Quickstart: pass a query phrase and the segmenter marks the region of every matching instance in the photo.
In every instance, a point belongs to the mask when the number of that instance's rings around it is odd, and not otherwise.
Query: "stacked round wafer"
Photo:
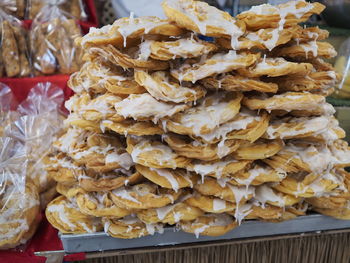
[[[236,227],[244,220],[282,221],[306,214],[308,208],[339,218],[349,219],[349,175],[344,169],[350,162],[350,153],[347,143],[341,140],[345,135],[334,116],[334,108],[325,101],[325,96],[331,93],[339,77],[331,65],[323,60],[337,54],[332,46],[323,41],[329,33],[316,27],[304,27],[297,24],[307,21],[312,14],[319,14],[324,8],[322,4],[294,1],[278,6],[262,5],[240,14],[237,18],[199,1],[183,0],[167,0],[162,4],[168,20],[161,20],[155,17],[121,18],[111,25],[96,29],[77,41],[84,51],[85,65],[70,78],[69,85],[77,93],[65,105],[71,112],[66,121],[67,131],[55,144],[56,152],[51,159],[49,172],[58,182],[57,189],[62,195],[49,204],[46,213],[49,221],[64,233],[96,232],[103,228],[112,237],[134,238],[162,231],[163,225],[176,225],[184,231],[200,235],[221,235]]]

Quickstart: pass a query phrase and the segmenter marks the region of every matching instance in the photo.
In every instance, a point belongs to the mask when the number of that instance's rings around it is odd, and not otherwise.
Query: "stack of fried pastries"
[[[70,78],[69,85],[77,93],[65,104],[71,113],[66,120],[67,132],[56,142],[49,172],[58,183],[57,190],[62,195],[47,206],[46,215],[53,226],[65,233],[95,232],[102,229],[111,236],[119,238],[134,238],[161,232],[164,225],[175,225],[181,230],[198,235],[218,236],[238,227],[243,220],[259,220],[277,222],[305,215],[310,208],[320,213],[344,219],[350,218],[350,174],[343,169],[350,164],[350,149],[343,139],[345,135],[334,116],[334,108],[324,100],[340,77],[324,59],[335,56],[335,49],[324,40],[329,33],[317,27],[305,27],[298,25],[314,14],[319,14],[324,8],[322,4],[294,1],[276,6],[265,5],[257,6],[234,17],[203,2],[188,0],[165,0],[162,5],[168,20],[162,20],[156,17],[122,18],[100,29],[94,29],[76,42],[84,51],[85,65]]]

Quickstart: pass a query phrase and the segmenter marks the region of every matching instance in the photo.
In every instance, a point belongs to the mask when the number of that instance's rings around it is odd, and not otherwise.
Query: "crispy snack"
[[[256,164],[256,165],[252,166],[233,174],[226,176],[227,179],[231,184],[240,186],[241,185],[249,186],[250,185],[255,185],[253,186],[259,185],[270,182],[279,182],[284,179],[287,175],[287,173],[280,169],[276,170],[272,169],[268,166],[264,166]]]
[[[235,228],[237,224],[232,217],[227,214],[223,213],[224,214],[206,214],[197,218],[197,219],[191,222],[180,222],[179,224],[181,228],[184,232],[192,233],[199,237],[199,235],[210,236],[220,236],[225,234]]]
[[[171,70],[171,75],[180,81],[190,81],[194,83],[199,80],[209,77],[215,74],[219,74],[229,72],[229,71],[243,69],[252,65],[260,58],[260,53],[255,54],[253,53],[236,53],[236,51],[231,50],[227,53],[217,53],[210,57],[205,60],[200,60],[196,63],[183,63],[180,68]]]
[[[350,174],[344,170],[338,169],[339,177],[340,175],[343,180],[339,186],[339,187],[332,191],[332,195],[327,196],[323,196],[308,198],[306,200],[307,203],[311,204],[314,208],[329,209],[337,209],[346,208],[348,204],[348,200],[350,199]]]
[[[4,68],[7,76],[9,77],[13,77],[18,76],[21,72],[21,67],[20,60],[19,51],[13,28],[8,20],[4,20],[1,25],[2,29],[2,40],[1,44],[2,58],[4,64]]]
[[[281,47],[274,50],[273,52],[275,56],[293,58],[314,58],[318,57],[331,58],[336,57],[337,53],[334,48],[330,43],[326,42],[320,42],[313,40],[311,41],[294,45],[290,45],[286,47]]]
[[[20,71],[19,76],[21,77],[25,77],[31,74],[31,67],[29,61],[28,54],[29,56],[29,51],[27,47],[27,38],[26,40],[27,35],[27,31],[19,25],[17,25],[11,24],[14,36],[17,41],[17,44],[19,56]]]
[[[299,23],[307,21],[312,14],[320,14],[324,10],[325,6],[318,2],[312,3],[306,2],[302,0],[296,1],[290,1],[286,3],[274,6],[267,4],[257,6],[253,6],[250,10],[243,12],[237,15],[237,18],[245,22],[248,30],[256,30],[264,28],[278,28],[282,29],[285,27],[290,27],[295,25]]]
[[[318,41],[326,39],[329,37],[329,33],[327,30],[321,29],[318,26],[314,27],[308,27],[296,26],[297,30],[294,37],[294,40],[300,43],[312,41],[310,40],[316,40]]]
[[[98,217],[106,217],[121,218],[130,215],[132,211],[116,206],[108,196],[108,194],[104,192],[79,192],[76,197],[76,202],[78,207],[81,212],[87,215]]]
[[[179,202],[174,204],[166,206],[160,208],[150,209],[139,210],[137,213],[137,217],[144,222],[149,224],[160,223],[168,224],[173,225],[179,222],[191,221],[203,215],[203,211],[200,209],[187,204],[188,203]]]
[[[95,94],[102,93],[106,92],[106,90],[114,94],[119,95],[140,94],[145,92],[145,89],[136,83],[133,78],[124,72],[119,68],[107,63],[103,63],[102,61],[98,60],[94,60],[85,62],[82,67],[79,71],[72,74],[68,82],[68,86],[74,91],[79,94],[84,91]]]
[[[339,75],[333,70],[311,72],[305,76],[290,76],[288,75],[275,78],[269,78],[268,80],[278,85],[279,91],[291,91],[302,92],[306,91],[315,92],[319,90],[327,90],[333,88],[339,80]]]
[[[137,238],[149,235],[152,235],[157,232],[163,233],[163,224],[146,224],[144,223],[134,215],[130,215],[121,219],[109,218],[102,218],[102,222],[104,223],[104,229],[107,234],[113,237],[117,238],[128,239]]]
[[[245,215],[245,219],[249,220],[250,219],[256,219],[265,221],[276,220],[280,219],[282,216],[284,212],[285,208],[273,206],[268,204],[263,205],[247,203],[240,208],[241,209],[241,213]],[[232,212],[228,214],[234,215]]]
[[[254,187],[248,186],[250,187],[240,187],[234,186],[228,183],[224,185],[221,181],[210,177],[206,177],[202,183],[197,183],[194,187],[194,189],[203,195],[210,196],[214,196],[227,201],[232,202],[236,204],[242,204],[251,199],[254,195],[255,191]]]
[[[40,210],[39,205],[39,198],[38,191],[35,185],[29,181],[29,178],[23,187],[23,189],[19,189],[22,187],[15,181],[2,181],[2,192],[0,198],[0,207],[1,216],[0,231],[1,235],[0,240],[0,245],[1,249],[13,248],[26,242],[34,233],[39,222],[37,216]],[[19,176],[16,174],[8,176]]]
[[[240,92],[249,91],[256,91],[261,92],[276,93],[280,86],[272,82],[266,82],[262,81],[258,78],[249,78],[243,77],[235,73],[228,73],[220,75],[206,78],[202,79],[200,82],[205,88],[218,90],[222,89],[228,91],[242,91]]]
[[[247,142],[240,145],[240,147],[234,152],[232,154],[233,157],[239,160],[255,160],[268,158],[275,155],[276,154],[282,149],[284,144],[282,140],[264,140],[262,139],[257,141],[252,144]]]
[[[255,110],[264,109],[268,111],[276,110],[293,111],[306,111],[311,113],[323,115],[326,109],[323,108],[323,104],[325,103],[325,99],[323,96],[309,93],[305,92],[288,92],[281,94],[266,98],[267,97],[254,97],[250,98],[246,97],[243,99],[242,103],[250,109]]]
[[[242,76],[255,78],[256,77],[266,76],[271,77],[275,77],[287,75],[306,75],[311,72],[313,68],[312,64],[308,63],[300,63],[290,62],[280,57],[272,58],[267,58],[263,57],[265,58],[259,60],[254,66],[250,67],[243,67],[238,69],[238,73],[242,75]]]
[[[73,184],[77,181],[79,177],[84,175],[84,169],[76,162],[63,153],[57,153],[57,154],[49,158],[49,160],[47,164],[46,165],[46,172],[47,170],[49,176],[55,180],[56,182],[68,184]]]
[[[314,207],[313,210],[321,214],[333,217],[338,219],[345,220],[349,220],[350,218],[350,213],[349,204],[349,200],[347,204],[345,207],[337,208],[330,208],[332,209]]]
[[[59,138],[60,139],[53,144],[57,149],[65,153],[73,159],[80,165],[84,165],[88,168],[93,170],[96,172],[108,172],[118,168],[122,168],[129,169],[133,164],[131,157],[126,151],[121,141],[115,136],[107,134],[97,134],[90,132],[82,131],[79,129],[69,128],[66,133]]]
[[[241,141],[239,140],[224,140],[219,143],[213,144],[201,143],[200,141],[194,140],[187,136],[169,133],[162,136],[163,140],[178,154],[185,157],[207,161],[211,161],[220,159],[230,154],[235,151],[240,147]]]
[[[189,205],[200,209],[207,213],[217,213],[222,214],[220,213],[231,212],[235,210],[236,204],[213,196],[209,196],[203,195],[198,192],[195,191],[193,195],[186,199],[184,202]]]
[[[337,171],[329,171],[331,172],[326,171],[326,172],[319,174],[309,174],[306,176],[290,175],[283,180],[279,183],[271,187],[280,192],[291,195],[297,197],[302,197],[309,198],[323,195],[329,193],[339,186],[341,183],[337,175]]]
[[[143,176],[137,172],[134,173],[130,171],[122,169],[117,169],[113,171],[106,174],[97,174],[89,172],[85,175],[78,177],[78,182],[80,187],[87,191],[108,191],[127,185],[131,185],[139,183],[143,180]]]
[[[147,138],[135,137],[127,136],[127,152],[131,155],[132,159],[135,163],[140,164],[144,166],[155,168],[173,168],[171,169],[180,168],[186,168],[190,164],[191,160],[185,157],[179,155],[172,151],[172,149],[164,144],[158,141],[152,140]]]
[[[109,120],[105,120],[101,122],[101,126],[113,131],[119,134],[124,135],[146,136],[149,135],[159,135],[164,133],[163,129],[157,125],[150,121],[141,121],[127,120],[120,122],[114,122]]]
[[[297,197],[292,195],[282,193],[275,190],[269,186],[265,184],[257,187],[256,186],[254,199],[257,200],[263,207],[266,203],[274,206],[281,207],[286,207],[294,205],[300,202],[302,199],[301,197]]]
[[[139,184],[129,187],[124,187],[118,188],[110,192],[109,196],[114,203],[119,207],[124,208],[129,210],[138,209],[143,209],[156,208],[163,207],[171,203],[178,199],[182,193],[182,190],[176,191],[162,188],[156,185],[151,183],[145,182],[146,183]]]
[[[142,94],[132,94],[123,100],[114,104],[117,113],[125,118],[132,118],[135,120],[145,121],[146,120],[153,120],[154,123],[157,123],[160,118],[169,117],[173,116],[177,113],[185,110],[189,108],[191,104],[181,104],[167,103],[159,101],[153,97],[148,93],[144,93]]]
[[[88,53],[84,54],[84,61],[90,61],[100,57],[106,58],[109,62],[122,67],[126,70],[126,69],[149,70],[166,70],[170,65],[166,62],[152,59],[144,60],[131,57],[136,55],[137,53],[134,48],[128,50],[124,53],[119,50],[111,45],[106,46],[92,47],[88,49]]]
[[[50,223],[50,224],[63,233],[72,233],[76,234],[83,233],[91,233],[99,231],[103,229],[100,218],[98,218],[86,215],[80,212],[79,208],[72,202],[63,196],[59,196],[48,204],[45,213],[46,217]]]
[[[267,49],[270,51],[276,47],[285,44],[291,40],[295,35],[297,31],[297,27],[291,27],[280,30],[277,28],[273,28],[261,29],[257,31],[247,31],[244,35],[240,37],[236,46],[241,50],[248,49]],[[227,49],[231,49],[231,44],[229,40],[225,38],[218,38],[216,41],[220,46]]]
[[[99,29],[91,28],[88,34],[81,38],[77,40],[77,43],[84,47],[84,48],[94,46],[106,46],[111,44],[119,48],[128,47],[130,43],[135,42],[135,39],[140,39],[143,35],[148,34],[155,35],[174,36],[178,36],[184,33],[184,30],[177,26],[171,23],[167,20],[163,20],[153,16],[143,16],[145,17],[132,18],[122,18],[117,20],[111,25],[107,25]]]
[[[264,160],[263,161],[275,169],[282,169],[287,172],[294,173],[301,171],[312,173],[320,173],[326,170],[330,167],[337,167],[339,168],[348,166],[350,162],[350,157],[349,148],[347,142],[340,140],[336,140],[330,145],[316,145],[305,143],[289,143],[276,155]]]
[[[161,4],[166,15],[171,21],[175,21],[176,24],[189,30],[204,35],[216,37],[226,37],[231,39],[231,43],[232,48],[236,48],[237,40],[239,36],[243,35],[245,28],[245,24],[238,20],[236,20],[227,13],[209,5],[201,1],[185,0],[166,0]]]
[[[237,115],[234,119],[221,125],[211,132],[206,134],[201,134],[197,136],[192,136],[197,140],[202,141],[208,143],[216,143],[224,141],[227,139],[231,140],[236,139],[248,141],[252,143],[261,137],[265,132],[268,126],[269,122],[269,116],[266,111],[261,111],[258,115],[256,112],[243,108]]]
[[[196,184],[199,178],[199,176],[183,169],[164,169],[150,168],[145,166],[139,165],[134,166],[138,172],[143,176],[152,182],[164,188],[171,189],[177,192],[179,189],[189,187],[193,188],[194,184]]]
[[[84,120],[90,121],[98,123],[103,120],[107,119],[112,121],[119,122],[124,120],[123,116],[117,114],[116,110],[114,109],[114,105],[123,99],[111,93],[106,93],[96,97],[92,97],[87,93],[81,93],[80,95],[76,94],[69,99],[65,103],[65,107],[72,113],[74,113],[81,117]]]
[[[218,49],[216,45],[190,37],[192,38],[182,38],[177,40],[171,41],[151,41],[149,45],[150,45],[151,54],[150,55],[151,58],[159,60],[170,60],[178,58],[190,58],[197,57],[208,54]]]
[[[189,165],[187,169],[193,171],[202,176],[202,181],[204,180],[204,176],[210,176],[219,179],[222,177],[228,177],[240,171],[249,166],[252,161],[244,160],[236,160],[230,156],[223,159],[219,161],[210,161],[212,162],[205,161],[201,161],[195,160]]]
[[[262,137],[269,139],[298,139],[305,138],[310,141],[310,140],[323,141],[332,141],[346,137],[345,136],[345,132],[339,125],[338,121],[332,116],[319,116],[314,118],[304,117],[286,117],[281,119],[277,119],[271,122],[268,127],[264,136]]]
[[[198,102],[197,106],[184,111],[175,115],[169,120],[163,120],[163,127],[175,133],[180,134],[198,136],[202,134],[207,134],[213,131],[222,124],[223,124],[233,119],[238,114],[240,107],[240,103],[243,97],[242,93],[221,92],[206,97]]]
[[[155,99],[164,101],[168,102],[181,103],[185,103],[197,100],[206,95],[206,90],[200,86],[196,85],[188,87],[181,86],[178,82],[173,80],[167,72],[163,71],[159,71],[149,74],[144,71],[135,71],[135,80],[139,85],[144,87]]]

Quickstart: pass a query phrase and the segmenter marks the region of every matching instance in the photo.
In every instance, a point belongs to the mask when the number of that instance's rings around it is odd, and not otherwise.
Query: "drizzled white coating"
[[[220,210],[226,209],[226,201],[218,198],[214,198],[213,201],[213,210],[216,211],[222,211]]]
[[[166,179],[170,184],[175,192],[177,192],[179,188],[179,184],[177,180],[172,173],[165,169],[162,169],[148,168],[152,171],[156,173],[160,176],[166,178]]]
[[[157,100],[147,93],[142,94],[134,94],[130,95],[125,99],[119,102],[115,103],[115,108],[118,114],[123,116],[125,118],[132,118],[136,120],[141,119],[148,118],[152,118],[153,122],[157,123],[159,119],[164,117],[171,116],[178,112],[186,109],[187,105],[183,104],[175,105],[165,103]]]
[[[255,192],[255,200],[257,200],[264,208],[265,204],[270,202],[277,203],[277,205],[281,207],[285,206],[285,203],[284,198],[274,192],[270,187],[264,184],[265,185],[263,185],[256,187]]]
[[[231,37],[231,45],[234,50],[237,46],[237,41],[238,37],[244,33],[236,24],[235,19],[224,12],[218,9],[200,1],[188,1],[168,0],[164,3],[171,8],[179,11],[186,16],[196,25],[198,29],[200,34],[207,35],[208,26],[218,28],[219,32],[223,34],[227,35]]]
[[[238,161],[236,160],[228,160],[224,161],[220,161],[212,163],[194,164],[193,166],[193,170],[198,174],[200,174],[204,179],[204,176],[211,174],[215,174],[217,178],[219,178],[223,175],[223,171],[225,168],[227,166],[232,163],[236,163]]]
[[[126,200],[140,204],[141,204],[141,202],[130,195],[130,192],[123,187],[116,189],[112,191],[112,194]]]

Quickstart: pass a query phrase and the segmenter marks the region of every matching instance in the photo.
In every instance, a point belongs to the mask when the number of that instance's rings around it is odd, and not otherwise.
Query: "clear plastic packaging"
[[[22,26],[21,21],[6,12],[0,8],[0,48],[0,77],[24,77],[30,75],[31,71],[28,48],[27,43],[27,32]]]
[[[334,95],[336,97],[341,98],[350,99],[350,37],[345,41],[343,42],[338,52],[338,55],[336,59],[335,66],[336,71],[342,75],[341,79]]]
[[[80,20],[84,20],[88,17],[84,9],[84,5],[82,0],[28,0],[28,18],[30,19],[34,19],[43,8],[48,5],[55,5],[59,7],[60,9],[69,14],[75,19]]]
[[[35,75],[45,75],[58,73],[65,74],[70,74],[76,71],[80,68],[82,56],[80,48],[74,43],[75,38],[81,36],[81,29],[72,16],[63,11],[56,5],[45,5],[35,18],[31,27],[30,40],[31,53]]]
[[[27,0],[2,0],[0,3],[0,9],[1,9],[9,14],[13,15],[20,19],[24,19],[26,8]]]

